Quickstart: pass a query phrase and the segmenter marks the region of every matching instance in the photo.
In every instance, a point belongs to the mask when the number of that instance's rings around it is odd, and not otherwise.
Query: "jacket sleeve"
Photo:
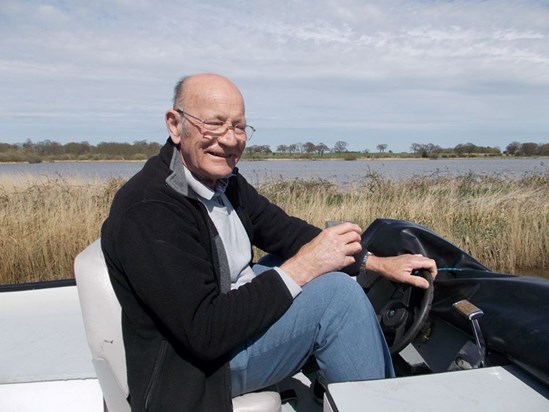
[[[321,230],[301,219],[290,216],[279,207],[257,192],[255,188],[246,181],[242,176],[238,174],[238,202],[244,210],[242,219],[249,221],[243,225],[251,227],[249,234],[252,244],[267,252],[285,259],[292,257],[302,246],[310,241],[319,234]]]
[[[272,269],[242,287],[220,295],[216,271],[212,263],[209,236],[205,221],[206,216],[191,207],[156,201],[142,201],[134,205],[124,213],[116,227],[111,229],[111,249],[116,259],[110,259],[110,264],[132,291],[128,296],[137,299],[140,304],[121,304],[131,322],[152,322],[171,340],[173,345],[190,352],[198,358],[207,361],[215,361],[228,354],[246,340],[258,334],[277,320],[292,303],[292,297],[278,274]],[[134,307],[136,313],[130,313]]]

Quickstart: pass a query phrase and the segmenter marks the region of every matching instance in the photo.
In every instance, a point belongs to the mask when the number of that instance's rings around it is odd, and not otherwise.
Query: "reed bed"
[[[352,220],[365,227],[377,217],[401,219],[413,221],[428,227],[471,254],[492,270],[513,273],[519,268],[549,268],[549,174],[529,176],[519,180],[509,180],[473,175],[454,177],[418,177],[399,182],[388,180],[372,173],[364,178],[361,184],[341,191],[330,182],[319,180],[277,181],[260,185],[258,190],[291,214],[298,216],[322,228],[326,220]],[[123,180],[93,181],[25,177],[23,178],[0,178],[0,216],[3,222],[0,228],[0,284],[9,284],[68,278],[73,276],[73,260],[77,253],[99,236],[101,224],[106,217],[114,193],[123,184]]]
[[[364,228],[375,219],[381,217],[413,221],[431,229],[470,254],[492,270],[509,273],[533,269],[549,268],[549,175],[531,175],[516,181],[470,174],[457,177],[426,176],[413,178],[400,182],[390,181],[374,173],[367,176],[362,183],[342,192],[329,182],[321,181],[306,181],[280,182],[260,187],[259,191],[265,194],[289,213],[303,218],[316,226],[324,227],[325,221],[351,220]]]
[[[122,180],[112,180],[105,182],[28,177],[17,179],[0,179],[0,218],[3,223],[0,227],[0,284],[24,283],[58,279],[65,279],[73,277],[73,262],[77,253],[99,236],[101,223],[107,216],[109,207],[115,192],[123,184]]]

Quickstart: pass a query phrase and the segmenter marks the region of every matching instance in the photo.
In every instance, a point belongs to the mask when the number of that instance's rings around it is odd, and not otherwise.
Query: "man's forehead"
[[[196,96],[201,97],[210,94],[217,93],[215,94],[222,93],[241,95],[239,90],[235,84],[228,79],[224,77],[216,75],[205,74],[201,75],[196,75],[189,78],[185,85],[184,94],[189,96]]]
[[[227,79],[217,76],[201,76],[196,78],[191,78],[189,83],[185,85],[184,95],[183,97],[185,105],[188,109],[194,108],[205,109],[210,109],[214,110],[222,107],[235,109],[244,112],[244,103],[241,93],[235,85]]]

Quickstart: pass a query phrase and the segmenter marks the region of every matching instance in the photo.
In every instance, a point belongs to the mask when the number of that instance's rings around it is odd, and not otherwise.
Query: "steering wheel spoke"
[[[376,309],[376,313],[392,354],[398,353],[414,339],[420,331],[427,319],[431,306],[434,294],[434,290],[432,277],[428,271],[418,271],[416,275],[421,276],[429,281],[429,288],[425,290],[416,288],[410,285],[396,284],[390,282],[382,278],[375,282],[369,282],[375,285],[369,289],[365,288],[367,294]],[[382,280],[392,284],[392,292],[387,296],[387,285],[380,286]],[[379,304],[384,298],[386,303]]]

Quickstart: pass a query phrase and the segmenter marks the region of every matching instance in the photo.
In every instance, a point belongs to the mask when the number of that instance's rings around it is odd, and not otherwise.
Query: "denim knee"
[[[354,278],[342,272],[332,272],[317,278],[304,287],[304,293],[309,285],[312,299],[317,299],[324,302],[325,306],[323,310],[327,310],[330,312],[336,312],[340,315],[362,316],[371,319],[375,318],[375,314],[368,298],[362,288]]]
[[[344,300],[350,303],[355,302],[363,302],[367,298],[363,289],[354,278],[342,272],[331,272],[317,278],[324,285],[320,286],[330,293],[334,297],[340,297]]]
[[[322,288],[326,298],[315,343],[314,352],[324,377],[329,382],[335,382],[351,380],[375,379],[392,375],[392,365],[389,353],[375,313],[364,291],[355,279],[343,273],[331,273],[324,276],[325,278],[316,284]]]

